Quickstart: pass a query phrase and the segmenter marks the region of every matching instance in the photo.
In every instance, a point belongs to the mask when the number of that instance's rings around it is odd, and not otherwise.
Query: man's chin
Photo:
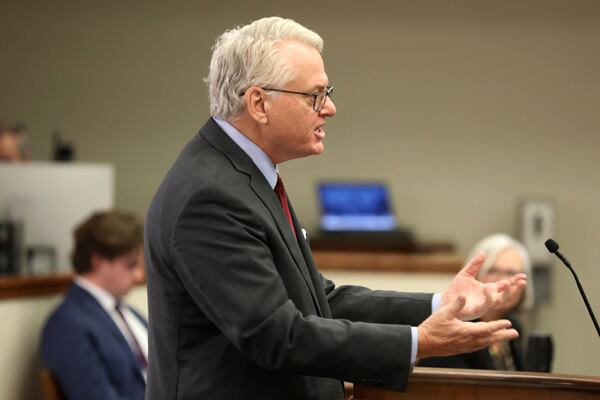
[[[312,155],[318,155],[324,152],[324,144],[321,142],[320,142],[315,146],[314,146]]]
[[[324,152],[324,146],[322,142],[319,142],[311,147],[306,149],[301,152],[297,152],[295,155],[281,159],[276,162],[274,161],[277,164],[284,162],[307,157],[312,156],[318,155]]]

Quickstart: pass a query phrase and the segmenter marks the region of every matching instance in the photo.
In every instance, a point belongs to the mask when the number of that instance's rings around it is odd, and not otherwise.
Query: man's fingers
[[[502,331],[511,330],[512,325],[509,320],[505,319],[501,320],[486,322],[478,322],[470,323],[470,332],[473,337],[485,337],[491,338],[495,335]],[[499,339],[495,339],[491,341],[495,341]]]
[[[485,293],[486,301],[490,305],[494,305],[501,301],[509,286],[498,285],[499,282],[486,284],[485,285],[484,289]]]
[[[511,286],[511,282],[509,280],[503,279],[505,280],[502,280],[495,282],[497,292],[502,292],[509,288]]]
[[[463,268],[460,273],[462,274],[466,274],[472,277],[476,277],[476,276],[484,262],[486,257],[485,253],[483,251],[479,251]]]
[[[524,287],[527,283],[527,275],[523,273],[521,273],[516,275],[511,278],[511,283],[519,287]]]
[[[445,316],[449,319],[455,318],[458,313],[462,310],[465,305],[466,301],[466,297],[461,294],[456,297],[452,300],[440,310]]]
[[[470,352],[475,351],[479,349],[485,348],[496,342],[503,341],[508,341],[516,339],[519,335],[517,331],[511,328],[498,331],[486,336],[477,337],[472,339],[469,348],[465,351]]]
[[[504,329],[512,328],[512,324],[510,320],[504,319],[500,319],[502,320],[491,321],[486,324],[488,324],[491,331],[496,331]]]
[[[510,328],[512,329],[505,329],[497,331],[492,335],[492,339],[491,341],[492,343],[498,341],[507,341],[517,339],[519,336],[519,332],[514,329]]]
[[[513,286],[521,288],[525,287],[527,283],[527,276],[524,274],[518,274],[508,279],[503,279],[495,282],[497,292],[502,292]]]

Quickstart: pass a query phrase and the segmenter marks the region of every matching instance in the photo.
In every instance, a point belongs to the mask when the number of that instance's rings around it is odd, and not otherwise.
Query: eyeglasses
[[[318,92],[309,93],[272,88],[266,87],[262,87],[263,90],[268,91],[273,91],[301,95],[311,97],[313,97],[313,110],[316,112],[320,112],[323,108],[326,102],[327,97],[332,98],[334,87],[329,85],[326,89]],[[242,96],[246,93],[244,92],[239,95]]]

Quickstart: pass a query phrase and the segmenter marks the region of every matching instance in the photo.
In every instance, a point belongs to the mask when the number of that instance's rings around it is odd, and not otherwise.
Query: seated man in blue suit
[[[142,250],[142,224],[135,216],[119,211],[108,211],[94,214],[75,229],[74,236],[73,266],[77,275],[64,300],[49,318],[43,331],[41,350],[43,362],[56,379],[67,399],[104,400],[117,399],[140,400],[144,399],[148,348],[147,323],[141,315],[123,303],[123,298],[133,286],[144,281]]]

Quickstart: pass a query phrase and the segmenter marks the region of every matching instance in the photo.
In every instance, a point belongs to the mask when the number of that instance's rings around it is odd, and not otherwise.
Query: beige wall
[[[117,172],[116,205],[143,214],[159,181],[178,152],[208,116],[204,83],[211,45],[216,35],[225,29],[260,16],[276,14],[292,17],[321,33],[325,40],[325,62],[335,93],[338,116],[328,124],[325,155],[291,162],[281,167],[296,210],[308,228],[316,226],[317,212],[313,186],[321,179],[381,179],[390,182],[399,219],[425,240],[453,240],[463,255],[478,238],[495,230],[517,234],[516,203],[527,195],[553,198],[557,211],[556,237],[577,269],[595,309],[600,313],[600,278],[597,242],[600,237],[600,134],[598,72],[600,68],[600,3],[591,1],[443,1],[298,2],[288,5],[273,1],[260,3],[194,2],[151,4],[147,2],[37,2],[25,0],[0,7],[0,40],[3,58],[0,77],[0,115],[25,121],[30,131],[30,145],[34,158],[48,158],[51,130],[59,129],[76,144],[79,160],[113,162]],[[536,327],[554,333],[557,351],[555,365],[558,372],[600,375],[598,340],[568,271],[557,265],[554,274],[554,300],[536,312]]]

